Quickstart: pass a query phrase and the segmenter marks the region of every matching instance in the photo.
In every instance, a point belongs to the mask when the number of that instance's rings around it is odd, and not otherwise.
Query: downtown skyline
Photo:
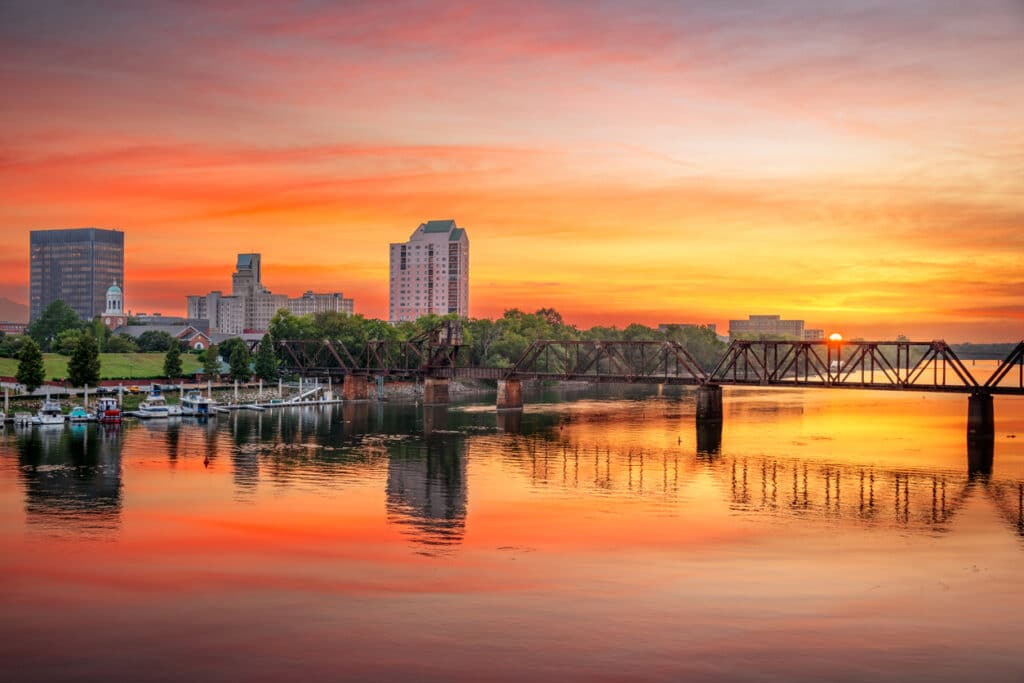
[[[553,307],[581,328],[596,324],[717,322],[753,313],[777,313],[851,336],[1006,341],[1020,338],[1024,320],[1024,136],[1018,114],[1024,106],[1020,42],[1024,8],[1010,2],[955,3],[781,3],[752,10],[716,3],[575,4],[392,3],[388,7],[211,3],[202,7],[155,3],[139,9],[128,3],[30,4],[0,8],[7,129],[0,178],[7,191],[0,213],[0,296],[27,304],[29,230],[96,225],[126,231],[125,275],[134,309],[181,313],[184,290],[206,291],[222,280],[224,254],[263,252],[268,260],[265,276],[283,289],[344,287],[366,316],[387,318],[388,247],[427,217],[450,216],[473,229],[471,317],[499,317],[504,309]]]

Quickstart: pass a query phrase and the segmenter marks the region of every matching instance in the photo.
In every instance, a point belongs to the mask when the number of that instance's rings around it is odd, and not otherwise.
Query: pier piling
[[[722,398],[722,390],[721,386],[713,384],[705,384],[698,387],[696,398],[696,418],[698,422],[721,422],[723,417]]]
[[[502,380],[498,380],[497,389],[497,397],[496,406],[498,410],[520,410],[523,408],[522,387],[521,379],[513,378]]]
[[[447,404],[449,401],[449,379],[427,378],[424,381],[424,405],[439,404]]]
[[[994,436],[994,420],[993,397],[991,393],[983,392],[970,393],[968,405],[967,432],[969,439],[975,439]]]

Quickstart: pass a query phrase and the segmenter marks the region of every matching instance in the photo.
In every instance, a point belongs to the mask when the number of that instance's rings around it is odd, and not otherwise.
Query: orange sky
[[[389,2],[359,5],[210,2],[200,6],[112,1],[59,6],[38,2],[0,8],[0,85],[5,93],[0,168],[0,296],[27,301],[28,230],[55,227],[116,227],[126,232],[126,304],[135,311],[183,312],[185,294],[228,288],[235,252],[262,251],[265,283],[277,293],[341,289],[366,316],[387,315],[387,243],[404,240],[421,220],[455,218],[471,237],[471,316],[493,316],[510,307],[554,306],[577,325],[715,321],[773,312],[845,334],[1004,341],[1024,337],[1024,47],[1024,8],[1015,1],[952,2],[590,3]]]

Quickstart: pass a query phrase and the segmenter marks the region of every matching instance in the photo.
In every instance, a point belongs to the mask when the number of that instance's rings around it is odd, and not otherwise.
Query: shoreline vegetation
[[[328,339],[343,344],[353,357],[359,358],[369,341],[398,345],[423,335],[445,323],[456,323],[461,332],[461,350],[456,364],[465,367],[510,367],[535,340],[620,341],[671,341],[681,344],[706,370],[716,365],[728,346],[710,326],[685,324],[650,327],[634,323],[622,328],[597,326],[585,330],[566,324],[556,309],[542,308],[531,314],[512,308],[496,319],[427,315],[413,322],[390,323],[357,315],[331,312],[300,316],[281,309],[270,322],[268,335],[273,339]],[[30,337],[41,347],[44,382],[64,381],[70,377],[70,351],[84,340],[95,338],[99,348],[99,374],[91,376],[101,382],[122,382],[125,386],[154,379],[170,383],[180,378],[193,379],[206,365],[206,351],[193,352],[182,347],[179,364],[167,371],[168,350],[179,341],[168,335],[139,338],[147,348],[131,348],[132,340],[115,337],[97,321],[86,324],[78,320],[57,301],[24,335],[0,335],[0,377],[16,377],[19,366],[19,350]],[[265,359],[262,366],[245,367],[250,359],[247,344],[237,337],[220,344],[220,357],[228,364],[233,348],[241,345],[246,352],[237,369],[232,366],[230,376],[244,380],[253,375],[276,381],[281,357]],[[978,344],[964,343],[951,346],[962,360],[1003,360],[1015,344]],[[166,372],[178,373],[171,380]]]

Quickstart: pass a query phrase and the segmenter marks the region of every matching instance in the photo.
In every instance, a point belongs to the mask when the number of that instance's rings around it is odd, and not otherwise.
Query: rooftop
[[[446,233],[454,229],[457,229],[454,219],[448,219],[446,220],[434,220],[421,224],[420,229],[426,233]]]

